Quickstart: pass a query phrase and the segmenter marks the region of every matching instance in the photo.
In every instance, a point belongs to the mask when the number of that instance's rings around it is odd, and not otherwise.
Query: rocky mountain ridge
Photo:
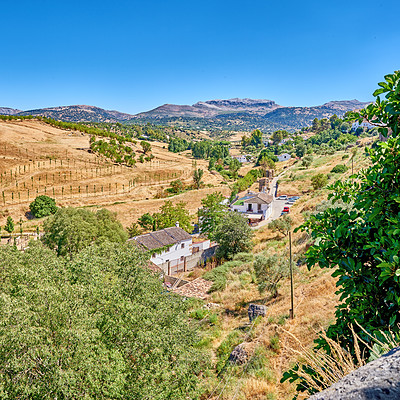
[[[341,117],[347,112],[365,107],[368,103],[353,100],[333,101],[315,107],[285,107],[277,104],[273,101],[264,99],[232,98],[234,99],[225,99],[201,101],[191,105],[185,105],[165,104],[152,110],[134,115],[112,110],[106,110],[95,106],[79,105],[53,107],[22,111],[4,107],[0,109],[0,114],[7,115],[25,115],[42,116],[70,122],[94,122],[153,123],[159,125],[169,125],[216,131],[224,130],[245,131],[250,131],[254,129],[260,129],[264,131],[271,131],[282,129],[293,131],[311,125],[313,118],[328,118],[334,114]]]
[[[7,107],[0,107],[0,115],[14,115],[19,113],[22,112],[21,110],[17,109],[15,109]]]

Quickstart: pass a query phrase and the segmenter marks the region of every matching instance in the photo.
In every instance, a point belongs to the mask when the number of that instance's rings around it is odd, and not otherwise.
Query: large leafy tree
[[[57,210],[57,207],[54,199],[48,196],[44,195],[41,195],[36,197],[34,201],[31,203],[29,207],[31,212],[34,217],[39,218],[50,215],[55,214]]]
[[[349,118],[365,119],[378,126],[380,132],[388,141],[378,142],[375,148],[366,150],[371,160],[371,166],[357,174],[354,180],[343,182],[338,181],[332,188],[330,198],[333,202],[333,206],[313,216],[302,227],[312,235],[314,243],[306,253],[308,266],[318,265],[323,268],[334,268],[333,276],[338,277],[337,286],[341,301],[336,312],[336,321],[328,330],[328,335],[333,338],[339,337],[343,344],[351,344],[353,339],[349,325],[356,322],[373,335],[379,330],[386,331],[390,328],[397,332],[400,321],[400,137],[400,70],[393,74],[385,76],[385,82],[379,83],[380,88],[373,94],[378,97],[375,102],[359,113],[353,113]],[[360,330],[360,334],[367,342],[371,339]],[[335,202],[348,205],[348,207],[335,207]],[[385,94],[385,100],[380,99],[380,94]],[[359,330],[357,325],[353,325],[355,329]]]
[[[116,215],[105,209],[101,209],[95,213],[85,209],[67,208],[60,209],[44,223],[44,231],[43,242],[50,248],[56,250],[58,255],[71,255],[94,243],[101,243],[106,241],[122,243],[126,241],[128,236],[121,224],[116,218]]]
[[[191,217],[187,208],[185,202],[179,202],[174,205],[171,201],[167,200],[160,208],[160,212],[152,215],[155,221],[155,225],[157,229],[161,229],[174,226],[178,223],[181,228],[190,233],[193,229],[191,223]]]
[[[210,239],[213,239],[216,229],[216,228],[220,221],[227,211],[227,207],[224,203],[225,198],[223,196],[221,192],[215,192],[207,195],[201,202],[202,206],[198,211],[198,215],[200,232],[207,234]]]
[[[242,252],[248,252],[252,247],[252,242],[253,232],[247,223],[247,219],[240,214],[235,212],[228,212],[223,215],[215,229],[214,238],[219,244],[218,255],[221,257],[228,259],[232,258],[236,254]]]
[[[161,282],[146,269],[144,256],[132,246],[106,243],[88,248],[76,255],[72,259],[60,257],[36,242],[24,253],[7,246],[0,247],[0,267],[2,274],[0,285],[0,327],[0,390],[2,398],[59,399],[178,399],[197,398],[196,384],[203,365],[195,346],[197,337],[186,316],[185,303],[180,297],[163,292]]]

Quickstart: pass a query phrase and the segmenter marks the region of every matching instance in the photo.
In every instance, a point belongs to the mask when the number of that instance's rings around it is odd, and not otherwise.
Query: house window
[[[185,246],[183,242],[181,245],[181,248],[184,248]]]

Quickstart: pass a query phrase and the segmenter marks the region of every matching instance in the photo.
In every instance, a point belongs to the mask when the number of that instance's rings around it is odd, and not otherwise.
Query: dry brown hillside
[[[135,167],[129,167],[112,164],[102,157],[89,152],[89,136],[82,133],[59,129],[39,121],[0,121],[0,184],[1,188],[0,199],[0,225],[4,226],[6,218],[10,214],[17,222],[22,218],[26,222],[30,202],[38,195],[46,194],[55,198],[59,206],[105,207],[117,213],[120,220],[126,227],[144,213],[157,211],[164,200],[155,198],[160,189],[168,187],[171,180],[180,179],[188,184],[192,182],[193,160],[185,156],[168,152],[164,143],[151,142],[152,152],[155,157],[151,162],[137,163]],[[189,191],[172,198],[172,202],[183,201],[188,202],[188,207],[192,213],[196,211],[202,198],[208,193],[219,190],[227,195],[229,190],[226,185],[221,185],[221,176],[208,173],[205,161],[198,161],[197,165],[204,169],[203,183],[213,187],[206,187],[197,191]],[[141,147],[137,144],[134,148],[138,157],[141,153]],[[24,223],[25,228],[38,223],[34,221]]]

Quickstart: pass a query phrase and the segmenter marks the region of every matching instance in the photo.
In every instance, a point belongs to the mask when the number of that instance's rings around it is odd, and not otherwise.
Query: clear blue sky
[[[386,74],[400,68],[400,2],[396,0],[278,1],[266,0],[240,1],[232,0],[94,1],[23,0],[16,2],[2,2],[0,24],[0,106],[29,109],[61,105],[86,104],[132,113],[148,110],[164,103],[187,104],[218,98],[246,97],[271,99],[284,106],[302,106],[317,105],[332,100],[354,99],[369,101],[378,81]]]

